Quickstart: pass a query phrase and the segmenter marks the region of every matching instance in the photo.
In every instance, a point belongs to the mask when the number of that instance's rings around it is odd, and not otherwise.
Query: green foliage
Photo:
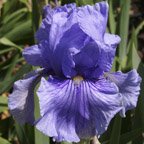
[[[119,48],[119,56],[120,60],[123,60],[125,58],[126,54],[127,43],[128,37],[129,20],[130,4],[131,1],[129,0],[123,1],[125,0],[120,0],[120,10],[121,8],[120,18],[119,25],[120,23],[119,28],[119,34],[121,38],[121,42]]]
[[[121,124],[121,119],[122,119],[118,114],[115,118],[112,131],[111,134],[110,140],[110,144],[120,144],[120,138]]]
[[[34,33],[38,28],[41,21],[42,10],[42,6],[46,3],[50,3],[55,5],[53,0],[32,0],[31,4],[29,0],[5,0],[5,2],[2,6],[0,18],[0,114],[8,110],[7,102],[8,98],[2,95],[11,92],[13,84],[15,81],[23,77],[23,75],[31,71],[31,66],[25,63],[25,62],[21,55],[22,50],[27,46],[34,44]],[[117,52],[112,71],[122,70],[124,72],[134,68],[137,69],[141,77],[144,79],[144,64],[138,54],[138,50],[139,44],[137,39],[140,31],[144,28],[144,20],[137,26],[129,28],[130,23],[130,12],[131,0],[108,0],[109,6],[109,15],[108,26],[107,30],[112,33],[120,35],[121,39],[121,42]],[[99,139],[102,144],[143,144],[144,140],[142,135],[144,131],[144,82],[142,82],[141,88],[141,92],[136,110],[134,111],[130,111],[124,119],[117,116],[113,119],[106,133]],[[50,144],[53,142],[49,138],[38,131],[34,127],[27,125],[22,126],[15,122],[12,117],[6,116],[6,118],[0,120],[0,144],[8,144],[17,143],[17,141],[21,144]],[[78,6],[89,4],[91,5],[97,2],[103,0],[59,0],[62,5],[73,2],[76,2]],[[38,101],[35,96],[35,114],[38,119],[39,113]],[[64,142],[61,144],[69,144]]]
[[[5,139],[1,137],[0,138],[0,143],[3,144],[10,144],[10,142]]]
[[[40,132],[35,128],[35,144],[41,144],[39,143],[44,144],[50,144],[50,140],[49,137],[46,136]],[[35,99],[34,97],[35,101],[35,107],[36,105],[35,110],[35,117],[38,119],[40,116],[39,102],[38,98],[35,92]],[[37,87],[36,90],[38,87],[37,85]]]
[[[24,47],[33,43],[34,43],[33,38],[31,15],[32,14],[29,8],[28,1],[12,0],[13,1],[7,0],[6,0],[2,7],[1,11],[0,20],[0,115],[1,113],[0,120],[0,144],[7,144],[16,143],[16,141],[20,141],[21,144],[22,142],[22,137],[23,139],[23,144],[27,144],[25,138],[27,138],[28,140],[30,135],[34,131],[33,128],[28,128],[31,126],[27,126],[27,129],[25,125],[23,129],[22,128],[15,124],[11,117],[10,119],[8,113],[8,108],[7,103],[8,99],[6,96],[11,90],[14,82],[19,79],[23,77],[23,75],[27,73],[31,70],[31,66],[25,64],[24,60],[21,55],[21,53]],[[29,144],[34,144],[34,140],[30,140],[29,140]],[[23,133],[26,133],[25,137]],[[34,139],[34,135],[33,138]]]
[[[4,110],[8,110],[7,103],[7,97],[1,96],[0,97],[0,113],[6,111]]]

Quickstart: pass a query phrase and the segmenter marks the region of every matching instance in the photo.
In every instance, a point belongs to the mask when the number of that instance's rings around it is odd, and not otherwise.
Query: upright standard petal
[[[76,17],[76,13],[72,10],[69,11],[67,10],[64,11],[64,7],[57,7],[56,10],[52,16],[51,23],[51,25],[49,33],[49,38],[44,40],[47,40],[49,42],[49,46],[51,50],[55,50],[56,47],[62,37],[64,33],[68,30],[77,22]],[[66,5],[65,8],[68,9],[68,5]]]
[[[38,70],[31,72],[25,76],[23,80],[19,80],[14,83],[14,88],[12,94],[10,94],[8,101],[8,105],[11,113],[18,122],[22,124],[26,123],[30,123],[33,124],[34,122],[34,89],[36,85],[40,78],[41,72],[42,74],[41,70]]]
[[[119,44],[121,40],[119,36],[111,34],[105,33],[104,38],[104,44],[101,43],[100,46],[101,44],[101,58],[100,56],[99,61],[101,69],[103,69],[104,72],[107,72],[111,70],[113,62],[115,55],[117,45]]]
[[[43,50],[42,54],[42,58],[44,62],[50,63],[52,68],[58,76],[63,76],[70,78],[78,74],[82,75],[86,77],[94,78],[100,76],[104,72],[108,72],[111,68],[115,53],[115,49],[120,40],[118,36],[112,35],[105,33],[107,21],[108,9],[108,4],[105,2],[96,3],[95,6],[89,6],[91,5],[76,8],[75,4],[71,4],[60,7],[53,8],[52,10],[50,6],[45,6],[45,17],[42,22],[40,29],[38,31],[36,36],[41,45]],[[98,49],[102,52],[95,55],[99,56],[96,63],[94,55],[91,59],[84,51],[90,47],[91,47],[91,40],[95,45],[95,51],[98,51]],[[88,61],[94,61],[90,64],[86,63],[80,67],[76,66],[81,64],[79,64],[80,57],[84,57],[84,60],[88,58]],[[74,53],[71,53],[72,48],[74,51]],[[93,67],[91,65],[93,62]],[[29,61],[31,62],[29,57]],[[35,61],[35,60],[31,57]]]
[[[113,62],[115,55],[116,49],[108,45],[102,44],[103,43],[99,44],[101,48],[101,55],[98,60],[99,66],[103,71],[104,72],[109,72],[111,70]]]
[[[43,8],[44,12],[44,17],[47,17],[49,20],[50,22],[52,19],[53,14],[61,12],[65,12],[69,13],[73,12],[76,8],[76,4],[74,3],[69,3],[71,4],[66,4],[63,6],[59,6],[52,9],[51,6],[52,5],[48,5]]]
[[[119,71],[119,72],[108,74],[107,77],[117,85],[119,89],[119,93],[122,97],[122,100],[123,108],[120,113],[121,115],[121,116],[125,117],[125,112],[128,110],[135,108],[137,103],[138,97],[140,92],[140,88],[141,78],[137,72],[136,70],[131,70],[131,71],[127,73],[123,73]]]
[[[62,38],[61,39],[54,52],[54,64],[55,69],[59,69],[60,72],[61,68],[63,73],[66,77],[71,77],[74,75],[71,73],[69,73],[70,69],[74,68],[75,66],[73,58],[73,54],[74,55],[78,53],[82,50],[89,40],[89,37],[79,28],[78,24],[75,24],[68,30],[64,33]]]
[[[81,75],[86,78],[97,78],[103,74],[103,73],[111,70],[113,61],[115,54],[117,44],[120,42],[120,38],[118,36],[106,34],[105,39],[105,43],[102,43],[98,41],[97,42],[95,41],[85,34],[83,34],[79,29],[79,35],[80,37],[84,39],[79,39],[78,43],[77,41],[74,40],[79,36],[76,36],[75,37],[70,43],[68,43],[66,47],[71,46],[69,49],[63,49],[64,45],[66,45],[67,44],[61,45],[64,43],[61,43],[59,48],[57,50],[55,55],[57,54],[56,58],[60,57],[59,62],[61,64],[62,54],[58,56],[58,54],[63,53],[62,48],[65,52],[64,56],[63,54],[62,68],[64,75],[68,78],[72,77],[76,75]],[[73,46],[69,44],[73,42],[75,42],[75,45],[72,45],[75,47],[71,47]],[[67,40],[69,36],[68,36],[63,39]],[[109,40],[109,38],[111,38],[114,40]]]
[[[111,119],[113,118],[116,113],[120,111],[122,107],[121,104],[121,98],[118,94],[117,86],[113,83],[104,79],[96,81],[83,80],[79,75],[72,80],[64,80],[56,78],[49,77],[48,81],[42,78],[40,86],[37,93],[39,98],[40,104],[40,108],[41,118],[37,121],[36,126],[38,130],[49,136],[54,137],[58,141],[78,142],[82,139],[93,137],[93,136],[102,134],[107,128]]]
[[[60,13],[63,15],[59,15],[60,17],[65,14],[68,14],[68,17],[76,8],[76,4],[74,3],[70,4],[69,4],[62,6],[56,7],[52,9],[50,5],[45,6],[44,9],[44,19],[43,19],[40,27],[36,34],[35,38],[36,36],[36,38],[39,42],[43,40],[49,40],[49,35],[51,27],[52,28],[51,26],[53,23],[54,22],[53,17],[56,17],[54,16],[58,14],[56,13]],[[62,21],[64,20],[62,19],[61,19]]]
[[[81,28],[81,29],[93,39],[99,41],[103,41],[104,34],[106,30],[106,27],[108,15],[108,3],[106,2],[99,2],[101,3],[97,3],[93,6],[88,5],[83,7],[80,7],[78,13],[78,21]]]
[[[49,39],[49,35],[51,26],[51,22],[47,19],[49,18],[44,18],[46,19],[43,19],[39,29],[38,30],[35,35],[36,40],[39,42],[43,41],[44,40],[48,40]]]
[[[78,35],[74,34],[79,31],[76,31],[79,29],[75,27],[76,20],[76,16],[75,18],[76,13],[75,12],[73,13],[65,11],[60,11],[62,12],[54,12],[54,14],[52,16],[51,22],[48,21],[47,18],[44,19],[42,23],[42,27],[39,29],[37,37],[39,37],[40,43],[44,49],[43,55],[43,59],[47,57],[48,60],[49,58],[50,63],[53,68],[53,69],[57,75],[61,75],[62,73],[62,60],[64,56],[65,52],[65,50],[69,48],[72,44],[72,47],[74,47],[74,45],[78,45],[77,43],[81,44],[80,43],[78,39],[79,38],[83,40],[83,39],[84,32],[80,31],[83,35],[77,34]],[[68,6],[67,4],[67,9],[69,9]],[[42,34],[45,33],[47,34]],[[77,36],[76,38],[74,37]],[[49,24],[50,22],[50,26]],[[47,31],[48,29],[48,33]],[[82,37],[80,37],[81,35]]]

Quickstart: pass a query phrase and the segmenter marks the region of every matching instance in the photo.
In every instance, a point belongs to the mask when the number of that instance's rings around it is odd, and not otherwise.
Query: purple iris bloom
[[[30,73],[24,77],[25,78],[16,82],[15,81],[13,93],[9,96],[9,107],[11,112],[15,119],[21,123],[30,123],[35,125],[37,129],[46,135],[52,137],[57,141],[79,142],[81,139],[85,139],[100,135],[105,132],[112,118],[119,112],[121,116],[125,116],[125,111],[132,109],[136,106],[140,88],[141,79],[135,69],[127,73],[123,73],[119,71],[115,73],[110,72],[115,54],[116,48],[120,41],[120,37],[112,34],[106,33],[106,29],[108,14],[108,4],[105,2],[95,3],[94,6],[87,5],[82,7],[78,7],[74,4],[69,4],[52,9],[49,5],[44,8],[44,18],[39,29],[36,34],[37,44],[23,50],[23,55],[28,63],[34,66],[40,66],[41,68]],[[36,121],[34,117],[34,89],[38,82],[41,82],[37,92],[39,99],[40,111],[41,117]]]

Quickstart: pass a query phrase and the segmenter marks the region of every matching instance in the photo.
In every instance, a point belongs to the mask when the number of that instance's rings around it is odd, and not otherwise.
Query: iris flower
[[[37,129],[46,135],[52,137],[57,141],[79,142],[82,139],[86,139],[95,136],[99,136],[106,131],[111,120],[117,113],[124,117],[126,111],[132,109],[136,106],[140,88],[141,79],[135,69],[127,73],[123,73],[119,71],[114,73],[110,72],[115,54],[116,48],[120,41],[120,37],[112,34],[106,33],[106,28],[108,16],[108,4],[105,2],[100,2],[92,6],[88,5],[80,7],[76,7],[75,3],[57,7],[52,9],[49,5],[44,7],[44,18],[39,29],[36,34],[36,38],[39,43],[23,50],[23,55],[28,63],[34,66],[40,66],[40,69],[31,72],[22,79],[15,82],[13,91],[9,98],[9,106],[11,113],[20,124],[29,123],[35,125]],[[37,95],[39,99],[40,113],[40,119],[34,119],[34,89],[40,81],[40,85],[37,91]]]

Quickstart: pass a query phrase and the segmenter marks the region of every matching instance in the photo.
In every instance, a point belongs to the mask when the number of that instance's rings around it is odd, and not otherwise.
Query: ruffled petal
[[[70,4],[69,4],[62,6],[56,7],[52,9],[50,5],[45,6],[44,9],[44,19],[43,19],[40,27],[36,34],[35,38],[36,36],[36,38],[39,42],[43,40],[49,40],[50,30],[52,29],[54,30],[52,25],[52,27],[50,26],[54,23],[56,23],[57,27],[60,26],[60,23],[62,26],[61,22],[56,22],[55,17],[58,17],[58,20],[60,16],[61,18],[62,23],[65,22],[65,16],[67,16],[71,14],[76,8],[76,4],[74,3]],[[60,13],[59,15],[57,14]]]
[[[81,46],[83,43],[83,45],[81,49],[75,48],[77,47],[70,48],[67,50],[65,50],[65,54],[63,58],[62,64],[62,68],[64,75],[68,78],[70,78],[77,75],[82,75],[83,77],[91,79],[92,78],[96,78],[100,77],[103,73],[111,70],[116,49],[115,49],[114,45],[116,45],[116,41],[114,42],[109,42],[109,44],[105,44],[97,42],[88,37],[85,39],[85,43],[81,42]],[[58,56],[55,57],[58,58]],[[57,53],[58,54],[61,52]],[[62,59],[60,56],[59,57]],[[62,53],[62,50],[61,51]],[[59,61],[60,63],[60,60]],[[60,67],[60,64],[59,65]]]
[[[46,17],[50,20],[52,18],[53,14],[61,12],[65,12],[70,13],[76,9],[76,4],[74,3],[69,3],[71,4],[66,4],[63,6],[59,6],[52,9],[51,6],[52,5],[48,5],[43,8],[44,12],[44,17]]]
[[[104,36],[104,43],[114,48],[116,48],[119,43],[120,43],[121,39],[118,35],[111,34],[107,33],[105,33]]]
[[[53,57],[54,55],[53,60],[54,60],[53,63],[54,69],[57,69],[58,71],[62,70],[62,71],[66,77],[70,76],[70,77],[72,76],[71,73],[67,72],[73,67],[74,67],[74,62],[73,57],[70,56],[73,55],[79,52],[80,52],[81,48],[82,50],[84,46],[87,42],[89,38],[79,27],[78,24],[74,24],[71,28],[64,33],[62,38],[61,39],[54,52]],[[73,65],[70,64],[72,63]]]
[[[88,5],[83,7],[80,7],[78,13],[78,18],[79,24],[82,30],[87,34],[93,39],[99,41],[103,41],[103,37],[106,30],[106,27],[108,15],[108,6],[107,2],[99,2],[101,3],[97,3],[93,6]]]
[[[111,70],[113,62],[115,55],[116,49],[108,45],[100,44],[101,46],[101,56],[99,58],[98,62],[100,67],[103,71],[104,72],[109,72]]]
[[[121,115],[121,116],[125,117],[125,112],[128,110],[135,108],[137,104],[138,97],[140,92],[140,88],[141,78],[137,72],[136,70],[131,70],[131,71],[127,73],[117,72],[116,73],[108,74],[108,78],[112,81],[117,85],[119,89],[119,93],[122,97],[122,100],[123,108],[120,113]]]
[[[40,76],[42,72],[41,70],[38,70],[31,72],[24,77],[24,79],[16,81],[14,84],[14,86],[12,94],[10,94],[8,101],[8,105],[11,113],[18,122],[22,124],[26,123],[30,123],[33,124],[34,122],[34,89],[37,83],[40,79]]]
[[[115,55],[117,45],[119,44],[121,39],[120,38],[119,36],[111,34],[105,33],[104,38],[104,43],[99,43],[99,47],[101,48],[101,56],[99,57],[99,61],[98,63],[100,64],[100,68],[105,72],[109,72],[111,70],[113,62]]]
[[[35,66],[40,66],[44,68],[50,68],[51,66],[50,67],[50,63],[48,59],[49,58],[45,59],[44,55],[45,55],[44,49],[42,45],[43,44],[38,44],[40,45],[35,45],[24,49],[23,54],[23,56],[28,63]]]
[[[58,45],[65,32],[69,30],[77,21],[76,14],[72,8],[70,11],[63,11],[54,13],[54,15],[52,17],[52,21],[50,31],[49,38],[49,42],[50,48],[51,50],[55,50],[57,45],[57,43]],[[68,7],[67,5],[64,7],[67,7],[66,9],[70,9]],[[59,8],[60,7],[56,8],[59,9]],[[62,9],[64,8],[63,6]]]
[[[49,136],[54,137],[58,141],[78,142],[82,139],[93,137],[93,136],[102,134],[107,128],[111,119],[113,118],[116,113],[120,111],[122,107],[121,104],[121,98],[118,94],[117,86],[113,83],[104,79],[96,81],[90,81],[84,80],[75,77],[74,80],[66,80],[50,77],[49,77],[48,81],[42,78],[40,86],[37,93],[39,98],[40,105],[40,109],[41,117],[36,124],[37,129]]]
[[[45,61],[45,65],[49,62],[52,68],[58,76],[64,76],[70,78],[78,74],[82,75],[85,77],[96,78],[105,72],[109,71],[111,68],[115,53],[115,49],[120,40],[119,36],[112,35],[105,33],[107,21],[108,9],[108,4],[105,2],[96,3],[95,6],[90,6],[90,5],[77,8],[75,4],[70,4],[58,7],[52,9],[49,5],[44,8],[45,17],[42,22],[41,26],[36,35],[37,38],[43,50],[42,55],[43,61]],[[96,43],[92,45],[95,47],[95,51],[101,51],[97,55],[97,62],[94,56],[92,58],[85,53],[86,49],[91,46],[91,42]],[[82,56],[84,61],[85,59],[85,64],[78,67],[82,61],[81,58]],[[70,51],[75,48],[75,52],[74,54]],[[90,53],[94,50],[88,51],[86,51]],[[92,65],[93,62],[93,67]]]
[[[78,26],[75,25],[76,21],[76,14],[74,11],[73,13],[62,10],[61,12],[54,12],[53,16],[52,14],[52,18],[51,22],[45,18],[42,23],[42,27],[39,30],[37,36],[40,41],[41,46],[43,49],[43,58],[48,59],[49,59],[50,62],[53,69],[57,75],[62,75],[62,59],[64,58],[65,50],[69,48],[71,47],[69,46],[75,46],[75,44],[76,44],[78,48],[81,41],[82,43],[84,32],[80,31],[78,27]],[[72,9],[69,4],[68,6],[64,6],[68,9]],[[48,32],[45,30],[46,29],[50,32]],[[49,28],[49,23],[51,24]],[[81,39],[79,43],[79,38]],[[43,33],[47,33],[48,34],[43,34]],[[61,9],[57,10],[58,11]],[[76,34],[77,31],[77,36]],[[41,33],[42,35],[40,35]],[[40,37],[42,36],[42,38]],[[81,32],[78,32],[79,31]]]
[[[49,39],[49,35],[51,26],[51,22],[46,18],[44,19],[43,19],[39,29],[38,30],[35,35],[36,40],[39,42],[43,41],[44,40],[48,40]]]

